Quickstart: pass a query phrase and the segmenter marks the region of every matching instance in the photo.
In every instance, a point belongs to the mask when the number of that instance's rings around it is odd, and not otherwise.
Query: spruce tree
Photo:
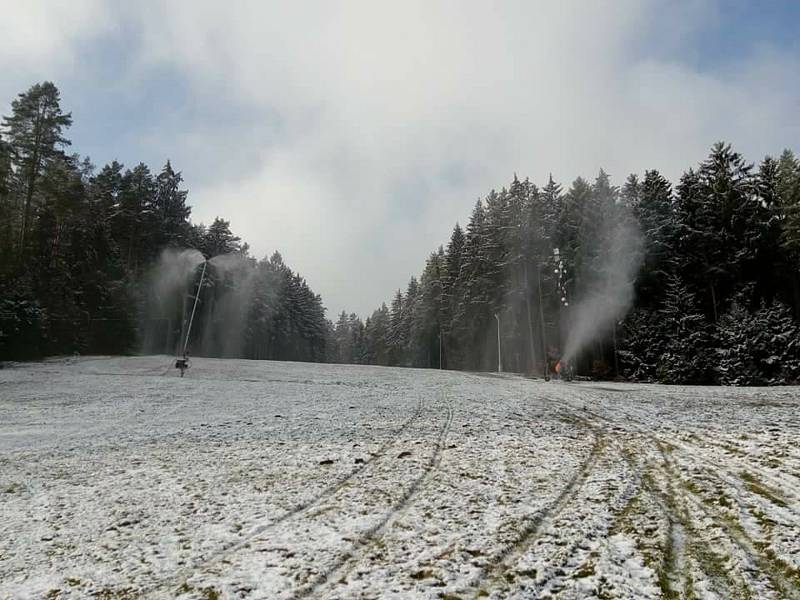
[[[156,187],[152,209],[159,228],[159,233],[157,241],[159,246],[171,246],[184,247],[189,237],[190,227],[188,220],[192,209],[185,203],[189,192],[181,189],[182,179],[181,173],[173,171],[172,164],[168,160],[161,172],[156,179]]]
[[[45,170],[70,142],[64,135],[65,130],[72,124],[71,114],[63,112],[60,105],[60,93],[54,84],[50,82],[33,85],[27,92],[20,94],[12,103],[12,115],[3,117],[2,131],[11,151],[11,161],[15,167],[16,187],[21,196],[21,203],[18,246],[21,257],[24,250],[27,236],[33,225],[36,194],[41,176]]]
[[[698,309],[698,303],[695,296],[678,277],[673,275],[668,280],[663,306],[656,312],[662,333],[657,336],[661,356],[656,367],[656,376],[660,382],[675,384],[699,384],[708,382],[711,377],[711,370],[715,358],[713,354],[713,333],[704,316]]]
[[[768,305],[764,303],[752,314],[746,308],[748,293],[737,297],[726,314],[720,319],[717,329],[718,350],[714,368],[719,382],[726,385],[772,385],[797,383],[800,379],[800,327],[793,319],[789,307],[777,301]]]

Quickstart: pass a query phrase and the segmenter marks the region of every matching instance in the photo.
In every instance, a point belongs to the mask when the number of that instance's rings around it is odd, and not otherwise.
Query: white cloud
[[[704,24],[720,18],[713,3],[688,3],[675,10],[671,3],[630,1],[606,2],[341,2],[131,3],[117,16],[118,22],[139,23],[143,38],[132,73],[169,66],[187,77],[198,95],[219,94],[218,102],[252,106],[252,124],[245,136],[240,129],[213,128],[217,139],[202,139],[191,129],[178,138],[154,139],[184,172],[197,218],[208,222],[219,213],[261,254],[280,249],[289,263],[304,275],[334,313],[343,308],[366,314],[421,269],[427,254],[445,241],[456,218],[463,222],[477,197],[508,182],[515,171],[543,183],[550,171],[565,184],[579,174],[591,177],[603,166],[620,183],[629,172],[657,167],[671,177],[704,156],[711,143],[724,136],[755,161],[766,151],[776,152],[799,139],[797,58],[768,48],[719,73],[700,72],[683,58],[691,54]],[[192,170],[213,164],[216,154],[237,152],[252,166],[242,172],[209,175]],[[278,134],[270,124],[276,114],[282,123]],[[54,41],[58,48],[73,38]]]
[[[10,99],[36,81],[63,77],[76,66],[77,46],[88,38],[109,31],[114,25],[106,6],[98,0],[72,0],[68,2],[48,2],[44,0],[27,0],[23,2],[5,3],[0,7],[0,71],[3,75],[0,79],[0,92],[3,105],[10,104]]]

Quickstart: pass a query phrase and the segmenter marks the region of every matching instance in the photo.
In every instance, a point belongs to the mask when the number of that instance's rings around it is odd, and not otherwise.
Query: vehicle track
[[[619,407],[614,408],[625,417],[627,424],[631,425],[641,433],[650,438],[680,451],[682,458],[691,463],[694,467],[702,470],[711,475],[732,488],[739,489],[743,487],[739,473],[729,466],[717,463],[713,465],[702,459],[698,459],[696,450],[702,450],[702,446],[681,439],[667,438],[653,429],[647,422],[643,421],[641,417]],[[759,471],[759,478],[797,501],[798,496],[793,490],[793,481],[789,482],[779,477],[772,476]],[[736,464],[743,470],[751,471],[755,469],[754,464],[729,455],[725,460]],[[610,419],[590,410],[584,409],[590,414],[609,423],[613,423]],[[800,517],[800,511],[787,504],[783,509]]]
[[[605,445],[604,431],[588,424],[583,420],[577,418],[574,413],[564,415],[573,422],[579,423],[594,436],[594,442],[588,455],[581,463],[577,471],[568,481],[554,501],[533,515],[524,519],[519,537],[488,559],[490,564],[469,586],[475,588],[474,599],[490,593],[491,588],[497,587],[503,576],[513,565],[517,563],[543,532],[565,509],[576,497],[594,468]],[[484,584],[489,588],[485,589]]]
[[[641,478],[635,469],[631,469],[633,479],[619,485],[616,489],[612,485],[605,490],[614,493],[614,497],[607,497],[606,501],[609,505],[612,519],[600,524],[599,528],[594,530],[595,535],[601,535],[608,538],[609,531],[626,506],[636,494],[641,487]],[[580,554],[583,546],[587,556],[590,552],[584,548],[591,531],[591,514],[575,531],[577,535],[569,544],[568,549],[564,552],[561,560],[556,563],[549,564],[547,570],[537,573],[537,578],[542,575],[547,575],[546,581],[552,578],[556,578],[559,571],[566,571],[570,563],[574,563],[573,559]],[[624,448],[620,448],[615,439],[607,436],[605,442],[604,452],[599,455],[596,462],[600,461],[608,466],[613,467],[615,456],[619,455],[622,461],[629,465],[622,455]],[[591,428],[592,424],[584,420],[586,426]],[[589,529],[583,527],[588,521]],[[616,454],[610,450],[618,450]],[[537,593],[543,591],[537,589]],[[577,564],[582,564],[583,560]]]
[[[764,578],[770,580],[776,592],[783,586],[776,586],[769,571],[763,568],[763,560],[757,554],[751,544],[746,544],[734,534],[725,519],[719,514],[710,511],[687,490],[683,486],[683,480],[670,464],[665,454],[659,449],[661,462],[643,459],[640,467],[651,473],[656,473],[667,480],[666,491],[651,478],[647,485],[648,490],[671,521],[679,526],[685,537],[686,556],[691,558],[703,575],[704,580],[711,583],[721,597],[730,598],[746,598],[755,597],[758,593],[754,586],[758,574],[763,584]],[[714,536],[703,536],[698,525],[703,522],[693,517],[689,510],[690,506],[695,511],[711,521],[713,525],[731,544],[739,549],[744,560],[756,566],[761,572],[750,572],[746,565],[739,574],[723,567],[726,558],[718,552],[719,542]],[[676,482],[680,489],[676,494]],[[745,572],[751,577],[743,577]],[[672,573],[673,579],[678,574]],[[683,586],[688,584],[683,579]]]
[[[678,506],[673,484],[676,478],[680,479],[680,474],[668,469],[669,462],[660,438],[653,430],[618,407],[614,407],[628,419],[628,425],[632,425],[649,445],[657,451],[661,457],[661,464],[651,460],[642,459],[641,465],[624,451],[621,456],[637,471],[652,475],[642,478],[643,488],[657,504],[669,523],[670,538],[678,527],[685,537],[689,537],[687,544],[696,552],[702,543],[685,507]],[[709,571],[709,564],[718,560],[714,551],[704,549],[701,557],[696,558],[697,566],[705,573],[707,581],[713,581],[723,597],[734,597],[737,583],[727,574],[715,577]],[[669,560],[666,555],[661,564],[670,589],[674,593],[674,581],[679,581],[683,587],[687,585],[685,577],[686,573],[677,573],[675,566],[686,559],[682,554]],[[652,478],[653,472],[661,473],[663,477],[669,475],[669,490],[665,491],[656,485]],[[607,417],[584,407],[582,411],[611,426],[615,422]],[[687,500],[685,494],[682,499]]]
[[[758,550],[755,541],[744,530],[738,522],[734,522],[719,510],[712,507],[698,498],[699,494],[686,487],[683,495],[686,500],[691,503],[696,512],[700,513],[711,519],[717,528],[723,531],[728,539],[737,546],[748,561],[757,566],[761,573],[769,582],[776,592],[780,594],[785,598],[800,599],[800,588],[781,573],[785,565],[777,563],[772,559]],[[660,449],[666,470],[675,478],[682,481],[681,476],[682,469],[671,460],[664,451]]]
[[[662,593],[666,597],[676,597],[682,589],[686,597],[690,596],[686,591],[687,582],[686,559],[684,546],[687,532],[682,519],[675,509],[670,507],[669,500],[662,490],[656,488],[650,476],[639,476],[642,491],[653,501],[660,511],[667,523],[666,546],[663,552],[657,574]],[[636,462],[630,453],[623,451],[622,456],[635,472],[640,475],[645,471],[640,464]]]
[[[271,521],[258,525],[245,536],[241,538],[234,543],[215,552],[202,560],[181,569],[172,575],[156,582],[151,586],[141,589],[142,593],[150,594],[171,586],[177,586],[195,571],[215,564],[242,548],[259,536],[283,523],[312,509],[345,487],[355,477],[371,467],[386,454],[390,447],[394,445],[400,437],[421,415],[424,407],[424,402],[420,398],[412,415],[398,427],[370,457],[353,469],[344,477],[334,482],[307,500],[298,504]]]
[[[761,573],[770,583],[774,590],[785,598],[800,599],[800,588],[780,572],[786,565],[778,564],[756,548],[756,542],[738,524],[734,525],[727,516],[716,510],[712,510],[707,504],[696,498],[698,494],[683,484],[682,469],[666,455],[665,445],[681,449],[685,458],[696,467],[711,475],[724,484],[736,488],[740,487],[736,482],[722,476],[722,472],[726,472],[730,475],[731,471],[725,467],[707,465],[704,461],[696,459],[684,443],[677,440],[666,439],[638,417],[618,407],[614,407],[627,419],[627,423],[637,429],[660,454],[663,466],[651,461],[645,463],[647,468],[660,469],[682,483],[683,489],[682,497],[685,501],[690,502],[695,510],[709,518],[731,543],[738,547],[744,557],[752,564],[757,566]],[[669,507],[671,503],[669,498],[664,492],[650,485],[651,494],[659,496],[659,502],[671,523],[680,522],[682,528],[685,532],[697,535],[695,528],[688,517]],[[609,418],[587,409],[583,410],[606,423],[614,423]],[[740,510],[748,511],[747,507],[743,507],[738,499],[734,498]],[[728,574],[726,581],[731,587],[736,584]],[[723,595],[732,594],[731,589],[725,589]],[[744,581],[749,586],[750,582]]]
[[[296,600],[311,597],[325,598],[339,582],[345,580],[370,549],[382,539],[388,526],[402,517],[417,495],[429,481],[434,472],[439,469],[446,439],[452,424],[454,412],[452,402],[446,402],[444,422],[437,435],[434,451],[421,474],[415,479],[402,496],[381,519],[378,523],[369,528],[360,538],[353,543],[352,549],[337,560],[334,565],[316,577],[314,581],[295,592],[291,597]]]

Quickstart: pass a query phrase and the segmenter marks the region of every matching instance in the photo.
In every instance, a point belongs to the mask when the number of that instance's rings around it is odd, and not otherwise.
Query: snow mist
[[[190,286],[197,275],[199,266],[205,261],[203,254],[196,250],[164,249],[154,267],[145,275],[147,295],[143,313],[142,334],[143,351],[147,353],[169,353],[177,350],[184,324],[185,305]]]
[[[632,304],[634,291],[634,280],[640,264],[641,248],[641,236],[636,221],[621,210],[617,219],[609,220],[602,225],[596,240],[606,240],[602,243],[595,242],[596,247],[589,249],[596,258],[591,273],[578,276],[592,281],[585,296],[577,298],[569,313],[569,325],[562,360],[572,363],[586,346],[608,333],[619,319],[623,318]]]
[[[252,304],[257,270],[252,261],[237,253],[216,256],[209,260],[208,289],[203,291],[201,301],[204,305],[202,323],[202,338],[199,345],[200,352],[205,356],[239,357],[243,355],[246,319]]]

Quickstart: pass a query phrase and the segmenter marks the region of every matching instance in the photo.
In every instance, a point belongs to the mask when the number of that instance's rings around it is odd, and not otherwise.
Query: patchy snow
[[[515,377],[372,367],[197,359],[184,379],[178,377],[169,357],[59,359],[35,364],[14,364],[0,371],[0,598],[403,598],[661,598],[800,598],[800,400],[796,389],[749,389],[543,382]]]

